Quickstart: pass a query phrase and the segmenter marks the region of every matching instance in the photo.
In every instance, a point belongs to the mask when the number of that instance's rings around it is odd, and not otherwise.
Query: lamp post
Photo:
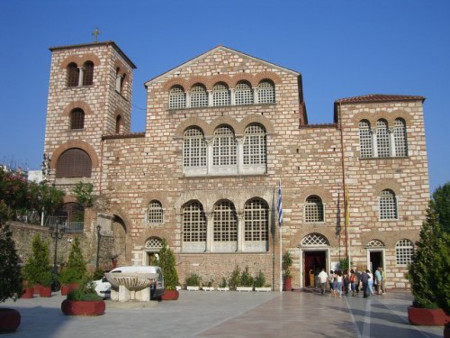
[[[57,277],[57,250],[58,240],[62,239],[64,235],[64,228],[60,229],[59,225],[55,223],[55,226],[49,228],[51,238],[53,238],[55,242],[54,258],[53,275],[53,285],[56,289]]]
[[[99,225],[98,224],[96,228],[97,230],[97,249],[96,266],[96,272],[99,268],[99,262],[100,246],[101,230],[101,226]]]

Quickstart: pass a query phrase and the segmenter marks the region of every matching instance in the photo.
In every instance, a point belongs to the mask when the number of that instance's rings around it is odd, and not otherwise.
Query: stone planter
[[[177,300],[179,297],[179,291],[177,290],[164,290],[164,292],[162,296],[161,295],[161,300]]]
[[[43,286],[41,285],[39,289],[39,293],[40,297],[51,297],[52,293],[51,287],[49,286]]]
[[[19,312],[17,310],[6,308],[0,308],[0,333],[6,333],[13,332],[17,329],[20,324],[21,320],[21,316]]]
[[[95,301],[81,301],[67,300],[67,299],[62,302],[61,307],[62,312],[66,315],[83,316],[94,316],[103,315],[105,311],[105,303],[103,300]]]
[[[220,291],[229,291],[230,290],[229,287],[218,287],[217,290]]]
[[[255,287],[255,291],[258,292],[268,292],[272,291],[271,287]]]
[[[431,309],[419,308],[411,306],[408,309],[408,318],[410,323],[414,325],[440,326],[444,325],[450,321],[450,316],[447,316],[442,309]]]
[[[239,286],[240,287],[236,287],[236,291],[241,292],[249,292],[253,291],[253,287],[249,287]]]
[[[206,291],[213,291],[216,289],[213,287],[205,287],[207,286],[201,288],[203,289],[201,290]]]
[[[188,291],[198,291],[200,289],[199,286],[188,286],[186,287]]]
[[[79,287],[79,284],[77,283],[72,283],[70,284],[62,284],[61,287],[61,295],[65,296],[73,290]]]
[[[24,289],[23,293],[20,298],[23,299],[28,299],[33,298],[34,294],[34,289],[33,287],[29,287]]]

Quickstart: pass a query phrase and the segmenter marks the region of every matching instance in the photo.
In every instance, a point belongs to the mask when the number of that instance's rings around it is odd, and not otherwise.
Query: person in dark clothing
[[[355,273],[355,274],[356,279],[355,284],[356,282],[355,289],[357,296],[359,293],[361,281],[361,273],[358,268]]]
[[[362,287],[363,295],[364,298],[368,298],[369,293],[368,288],[368,282],[370,277],[367,271],[367,270],[361,274]]]

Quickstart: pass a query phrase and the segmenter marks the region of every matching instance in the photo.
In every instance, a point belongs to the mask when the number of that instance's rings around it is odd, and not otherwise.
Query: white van
[[[164,279],[162,271],[160,267],[156,266],[125,266],[123,267],[117,267],[110,271],[110,273],[143,273],[156,274],[157,276],[155,283],[150,286],[151,294],[151,299],[159,299],[164,292]],[[110,295],[111,289],[111,285],[105,276],[102,279],[94,281],[95,289],[98,295],[105,298]]]

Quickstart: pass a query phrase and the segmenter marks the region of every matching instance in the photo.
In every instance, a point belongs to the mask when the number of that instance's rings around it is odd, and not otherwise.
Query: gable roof
[[[335,105],[337,103],[343,104],[350,103],[375,102],[380,102],[403,101],[414,101],[419,100],[424,101],[425,97],[421,96],[405,95],[398,95],[376,94],[367,94],[369,95],[358,96],[346,98],[339,99],[335,101]]]

